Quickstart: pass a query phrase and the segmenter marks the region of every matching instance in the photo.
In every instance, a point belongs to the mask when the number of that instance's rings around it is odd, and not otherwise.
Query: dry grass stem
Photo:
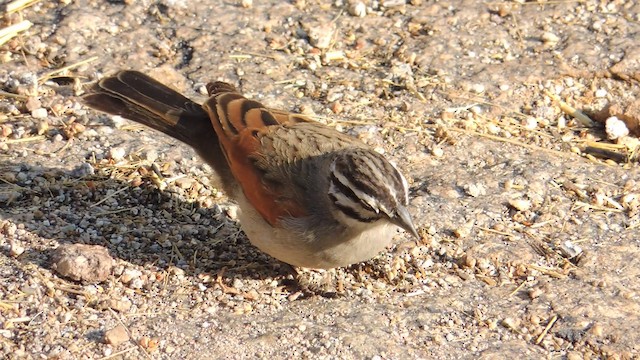
[[[67,71],[81,66],[88,63],[98,60],[99,58],[98,56],[94,56],[87,59],[79,61],[75,63],[65,66],[61,68],[50,71],[42,76],[38,80],[43,83],[49,80],[59,74],[61,74]]]
[[[551,98],[555,102],[559,105],[561,110],[565,113],[575,118],[586,127],[592,127],[596,124],[594,121],[581,111],[574,108],[562,100],[557,96],[553,94],[547,90],[545,90],[545,94]]]
[[[18,35],[18,33],[28,30],[33,24],[29,20],[24,20],[20,22],[4,28],[0,30],[0,46],[4,45],[8,41],[14,37]]]
[[[10,2],[5,5],[0,6],[1,9],[3,10],[5,14],[10,14],[14,12],[22,10],[40,1],[41,0],[15,0]]]
[[[558,315],[554,315],[549,322],[543,331],[538,337],[536,340],[535,344],[538,345],[542,342],[544,338],[548,333],[558,319]]]

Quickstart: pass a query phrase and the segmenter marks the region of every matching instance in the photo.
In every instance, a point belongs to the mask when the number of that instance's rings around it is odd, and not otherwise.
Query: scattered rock
[[[340,114],[343,110],[343,105],[338,101],[335,102],[331,104],[331,108],[332,112],[336,114]]]
[[[38,119],[42,119],[47,118],[48,114],[47,110],[44,108],[38,108],[31,111],[31,116],[34,118]]]
[[[46,133],[49,128],[49,124],[47,120],[45,119],[43,119],[38,123],[37,130],[38,135],[42,135]]]
[[[541,289],[536,287],[536,288],[531,289],[528,291],[528,295],[531,300],[535,299],[541,296],[545,292]]]
[[[406,1],[404,0],[382,0],[384,1],[380,1],[380,5],[385,7],[386,8],[392,8],[401,6],[406,5]]]
[[[35,110],[39,109],[43,106],[41,102],[38,98],[34,97],[29,97],[25,103],[25,107],[27,111],[32,112]]]
[[[503,319],[501,323],[505,328],[515,331],[517,331],[518,328],[520,324],[520,320],[515,318],[510,317],[506,317],[508,318]]]
[[[509,205],[515,209],[515,210],[522,211],[526,211],[530,209],[533,203],[529,200],[523,199],[513,199],[509,201]]]
[[[553,33],[550,32],[546,32],[542,34],[541,39],[543,42],[549,45],[553,45],[559,42],[560,40],[560,38],[556,35]]]
[[[107,307],[122,313],[127,312],[131,309],[132,305],[132,303],[129,299],[125,298],[123,298],[118,300],[114,299],[109,299],[106,304],[106,308]]]
[[[628,104],[614,103],[610,104],[593,116],[596,121],[606,124],[607,120],[612,117],[615,117],[623,122],[630,133],[636,136],[640,136],[640,98]]]
[[[612,74],[624,80],[636,79],[635,80],[640,82],[640,46],[635,48],[631,48],[626,50],[623,59],[611,67],[609,70]]]
[[[181,188],[182,189],[188,189],[192,187],[195,183],[195,181],[193,178],[187,177],[184,177],[180,178],[175,181],[175,185]]]
[[[71,279],[77,281],[88,283],[98,283],[106,280],[110,274],[115,263],[114,259],[110,256],[107,249],[98,245],[73,244],[69,245],[62,245],[54,251],[52,268],[60,275]]]
[[[483,184],[477,183],[479,184],[473,184],[465,185],[464,188],[467,195],[474,197],[478,197],[484,195],[486,195],[486,188]]]
[[[118,325],[112,329],[105,332],[104,337],[104,342],[113,346],[117,346],[122,343],[129,341],[130,338],[128,333],[123,325]]]
[[[109,150],[109,156],[112,160],[117,161],[121,161],[125,158],[126,153],[125,149],[121,147],[114,147]]]
[[[565,258],[571,259],[575,258],[579,256],[583,253],[583,249],[578,245],[575,244],[570,241],[566,241],[560,245],[560,250],[562,254]]]
[[[326,49],[331,45],[332,39],[336,29],[335,26],[335,22],[331,21],[308,21],[303,24],[303,28],[307,35],[309,39],[310,44],[315,47],[321,49]]]
[[[9,240],[10,250],[10,255],[13,257],[17,257],[24,253],[25,249],[19,241],[15,240]]]
[[[610,140],[614,140],[629,135],[629,130],[624,122],[620,120],[617,117],[613,116],[606,120],[605,125],[605,131],[607,136]]]
[[[142,276],[142,272],[136,269],[125,269],[121,277],[121,282],[127,284],[134,280],[140,278],[138,277]]]
[[[353,16],[362,17],[366,16],[366,5],[361,1],[356,1],[350,1],[347,8],[349,14]]]

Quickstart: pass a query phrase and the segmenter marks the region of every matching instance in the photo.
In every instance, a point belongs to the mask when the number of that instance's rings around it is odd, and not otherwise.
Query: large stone
[[[107,249],[98,245],[71,244],[59,246],[54,252],[52,269],[60,275],[76,281],[87,283],[98,283],[106,280],[110,274],[115,263],[114,259],[110,255]]]

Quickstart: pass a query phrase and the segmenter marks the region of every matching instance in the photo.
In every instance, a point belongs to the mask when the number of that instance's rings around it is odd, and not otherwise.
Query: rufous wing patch
[[[264,175],[260,169],[255,166],[254,159],[261,157],[263,151],[270,151],[262,148],[260,137],[264,132],[268,131],[270,126],[277,126],[289,122],[289,117],[281,113],[274,115],[258,102],[244,98],[235,93],[220,93],[207,100],[203,106],[208,113],[213,126],[220,140],[220,144],[233,174],[240,185],[245,196],[266,221],[272,225],[277,226],[282,217],[299,217],[307,215],[305,209],[285,196],[276,188],[268,185],[263,179]]]

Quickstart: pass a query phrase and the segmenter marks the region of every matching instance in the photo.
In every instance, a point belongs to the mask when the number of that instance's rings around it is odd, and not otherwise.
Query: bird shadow
[[[185,198],[183,191],[172,185],[161,191],[149,177],[134,185],[128,180],[87,171],[87,162],[74,169],[69,169],[5,162],[0,167],[4,181],[0,182],[0,219],[13,221],[17,228],[4,236],[14,237],[23,244],[24,250],[17,258],[8,247],[0,247],[0,252],[7,256],[12,255],[22,262],[30,262],[44,268],[51,268],[52,252],[61,244],[81,244],[98,245],[107,249],[112,257],[146,268],[169,271],[174,266],[191,275],[213,274],[222,277],[226,283],[237,279],[267,279],[291,277],[291,267],[261,252],[251,245],[237,223],[229,216],[235,205],[222,201],[207,207]]]

